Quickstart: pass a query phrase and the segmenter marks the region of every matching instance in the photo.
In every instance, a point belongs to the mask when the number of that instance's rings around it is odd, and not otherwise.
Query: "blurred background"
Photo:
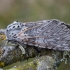
[[[6,26],[16,20],[20,21],[21,22],[31,22],[29,21],[33,22],[32,21],[44,20],[53,19],[57,19],[63,21],[67,23],[70,23],[70,0],[0,0],[0,28],[6,28]],[[70,70],[70,65],[66,65],[63,63],[62,63],[58,70]]]
[[[7,25],[16,20],[23,22],[35,21],[40,20],[42,20],[45,19],[43,20],[48,19],[58,19],[67,23],[70,23],[70,0],[0,0],[0,28],[6,28]]]

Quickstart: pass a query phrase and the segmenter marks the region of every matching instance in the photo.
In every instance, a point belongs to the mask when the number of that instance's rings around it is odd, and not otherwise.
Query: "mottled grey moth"
[[[24,23],[16,21],[15,21],[11,24],[7,26],[6,31],[7,39],[12,42],[14,43],[18,43],[23,46],[24,45],[29,45],[38,47],[43,48],[51,49],[55,50],[59,50],[63,51],[66,50],[70,50],[70,28],[68,27],[67,26],[65,23],[55,19],[51,20],[45,20],[34,22],[30,22]]]

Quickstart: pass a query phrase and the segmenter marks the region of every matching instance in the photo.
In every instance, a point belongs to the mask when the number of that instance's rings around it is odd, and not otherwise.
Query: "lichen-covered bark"
[[[11,68],[8,68],[8,66],[3,69],[12,70],[54,70],[54,61],[55,61],[52,57],[48,56],[43,56],[41,57],[34,58],[30,61],[28,60],[27,62],[23,62],[19,63],[21,65],[17,65],[17,64],[16,62],[12,68],[12,65],[10,66]]]
[[[37,57],[37,58],[44,55],[48,55],[46,57],[49,56],[50,57],[51,56],[54,59],[54,66],[52,67],[56,68],[59,66],[58,64],[60,64],[60,59],[62,57],[61,55],[58,56],[57,54],[58,52],[57,51],[54,51],[55,52],[55,54],[53,53],[52,55],[52,50],[48,50],[46,49],[46,50],[44,49],[44,50],[41,50],[38,52],[34,48],[31,48],[31,47],[27,48],[27,51],[28,53],[25,54],[22,54],[22,51],[18,47],[14,47],[14,46],[7,46],[3,48],[6,48],[2,55],[1,55],[1,57],[0,57],[0,67],[3,67],[18,61],[25,61],[25,60],[28,60],[29,58]],[[48,57],[49,61],[51,60]],[[39,66],[42,62],[39,63]],[[45,57],[43,58],[44,61]],[[48,61],[47,58],[46,61]],[[55,57],[54,55],[56,55]],[[36,61],[33,61],[36,62]],[[54,55],[53,54],[54,54]],[[53,55],[53,56],[52,56]],[[47,63],[47,62],[46,62]],[[35,63],[36,64],[36,63]],[[26,66],[27,66],[27,65]]]
[[[14,48],[14,46],[5,46],[1,49],[5,48],[3,52],[0,57],[0,64],[3,63],[0,67],[3,66],[13,63],[19,60],[20,58],[21,60],[22,55],[20,49],[16,48],[18,49]]]
[[[21,50],[17,47],[16,49],[16,46],[12,46],[10,45],[12,44],[8,45],[7,44],[6,38],[5,31],[6,30],[2,29],[0,31],[0,67],[4,67],[4,66],[15,62],[19,60],[21,60],[21,59],[23,56]]]
[[[43,55],[47,55],[51,56],[52,54],[51,55],[52,51],[52,50],[45,49],[37,48],[32,46],[28,46],[27,45],[25,54],[22,54],[22,52],[20,48],[19,49],[19,45],[16,46],[16,45],[9,44],[9,46],[6,40],[6,36],[4,32],[6,32],[2,29],[1,28],[0,35],[0,67],[4,67],[5,66],[11,64],[15,62],[20,61],[28,60],[28,58],[32,58],[37,56],[38,57]],[[2,32],[2,30],[3,30],[3,31]]]

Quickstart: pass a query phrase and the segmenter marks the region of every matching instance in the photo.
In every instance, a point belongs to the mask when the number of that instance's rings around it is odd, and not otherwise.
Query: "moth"
[[[66,23],[60,21],[56,19],[51,19],[53,20],[45,20],[34,22],[30,22],[24,23],[16,21],[15,21],[7,26],[6,30],[6,34],[8,41],[12,42],[16,44],[18,43],[19,44],[23,46],[24,45],[30,45],[34,47],[44,48],[56,50],[62,51],[66,50],[70,50],[70,28],[66,25],[68,24],[64,24]]]

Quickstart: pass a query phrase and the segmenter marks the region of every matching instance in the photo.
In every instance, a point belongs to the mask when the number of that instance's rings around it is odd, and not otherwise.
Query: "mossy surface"
[[[5,63],[0,61],[0,68],[5,66]]]
[[[48,69],[53,70],[55,69],[53,67],[54,63],[54,59],[53,61],[52,57],[46,56],[41,56],[43,57],[30,58],[30,59],[23,62],[18,62],[8,66],[4,67],[5,70],[15,70],[13,69],[18,70],[38,70],[45,69],[50,70]]]

